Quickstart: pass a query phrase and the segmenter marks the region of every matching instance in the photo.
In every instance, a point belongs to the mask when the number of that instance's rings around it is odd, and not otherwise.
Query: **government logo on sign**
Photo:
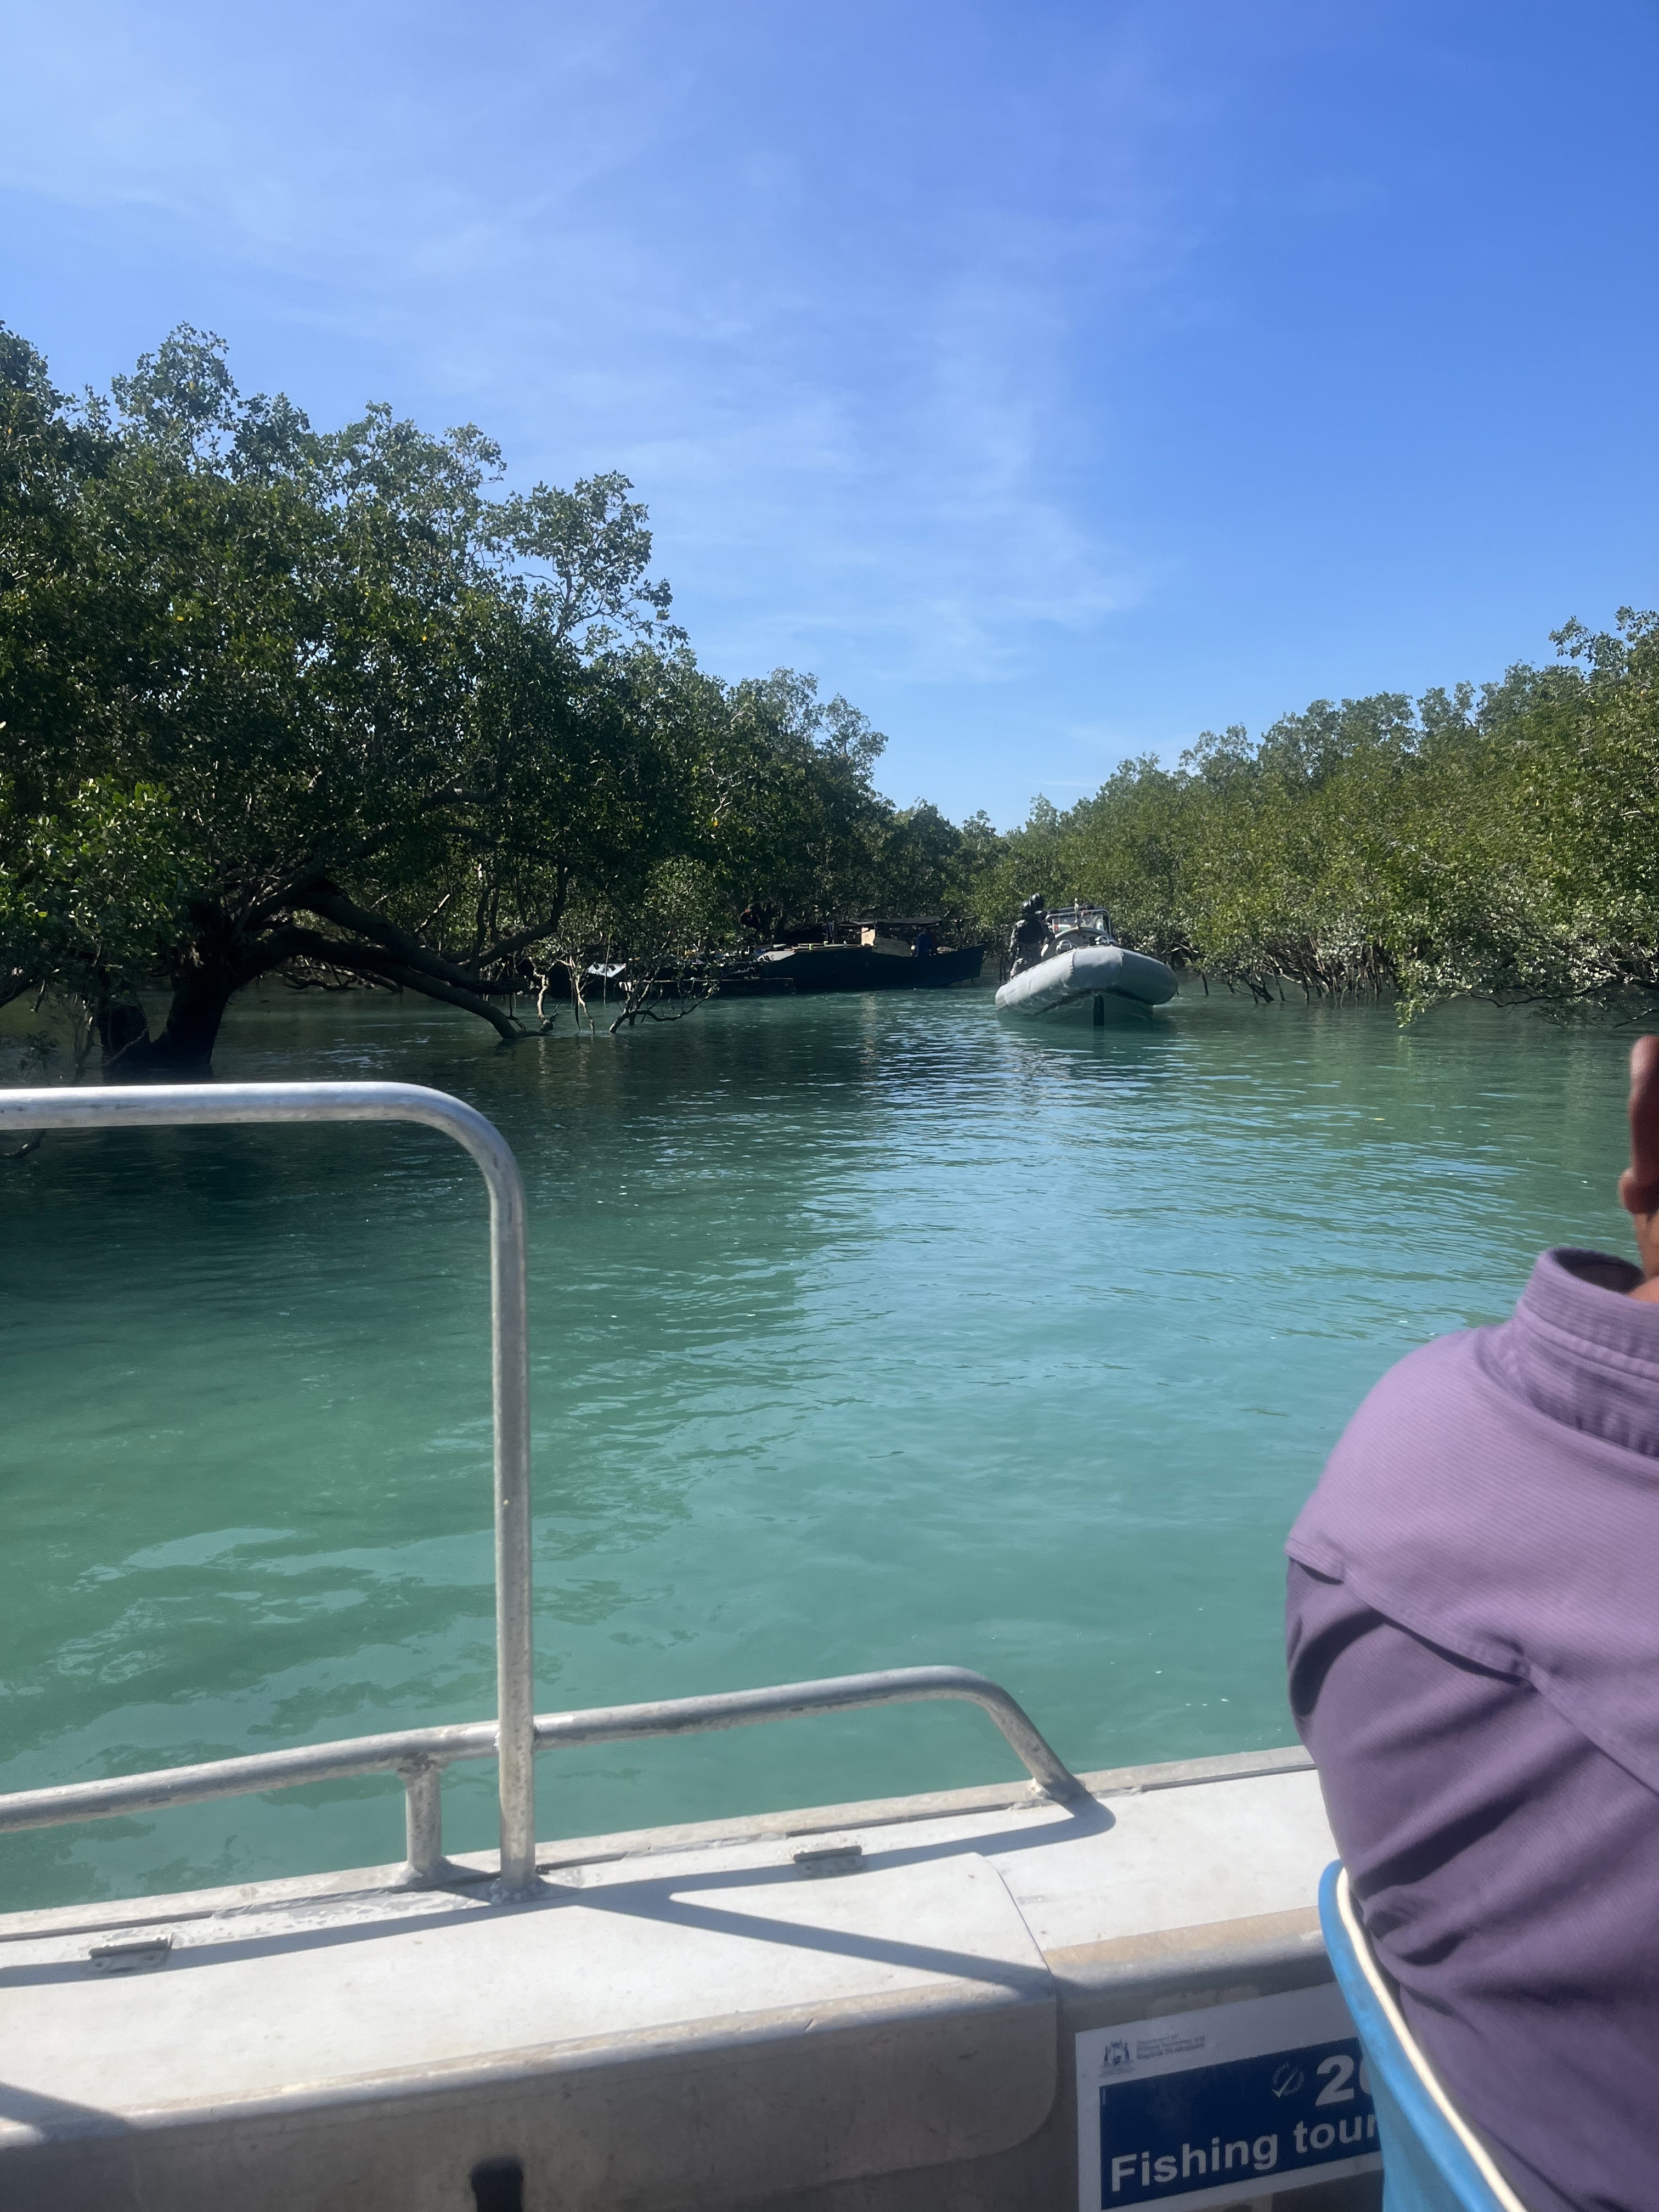
[[[1079,2212],[1120,2212],[1155,2205],[1159,2212],[1235,2212],[1240,2201],[1375,2171],[1379,2164],[1376,2116],[1362,2049],[1335,1985],[1325,1983],[1300,1990],[1082,2033],[1077,2037]]]

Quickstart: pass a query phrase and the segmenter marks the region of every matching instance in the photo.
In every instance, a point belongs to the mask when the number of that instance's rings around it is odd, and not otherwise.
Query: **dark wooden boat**
[[[981,974],[985,947],[978,945],[920,953],[891,951],[860,944],[827,942],[775,947],[721,968],[718,994],[728,996],[946,988],[978,980]]]

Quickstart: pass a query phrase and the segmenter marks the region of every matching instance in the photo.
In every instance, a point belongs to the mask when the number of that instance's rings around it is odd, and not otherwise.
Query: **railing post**
[[[0,1131],[336,1121],[410,1121],[436,1129],[462,1145],[483,1174],[489,1192],[491,1236],[492,1365],[498,1701],[496,1729],[501,1851],[498,1893],[503,1899],[526,1895],[536,1888],[531,1485],[525,1198],[521,1176],[511,1149],[490,1121],[459,1099],[421,1085],[371,1082],[150,1085],[0,1091]]]
[[[441,1765],[422,1759],[403,1764],[398,1770],[405,1788],[406,1862],[402,1880],[411,1887],[433,1886],[447,1867],[442,1843]]]
[[[500,1894],[506,1899],[528,1894],[536,1887],[535,1741],[530,1433],[525,1200],[516,1162],[504,1146],[501,1172],[490,1176],[498,1739],[500,1827]]]

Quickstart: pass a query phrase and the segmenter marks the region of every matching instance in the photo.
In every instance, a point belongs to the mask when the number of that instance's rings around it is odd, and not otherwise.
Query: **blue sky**
[[[515,483],[623,467],[652,510],[658,558],[703,663],[726,675],[808,666],[890,732],[884,787],[1012,823],[1038,789],[1067,805],[1132,751],[1174,752],[1201,727],[1264,723],[1310,699],[1497,675],[1571,614],[1601,624],[1621,602],[1659,602],[1656,533],[1659,14],[1655,0],[701,0],[269,6],[0,4],[0,315],[46,350],[60,383],[104,382],[182,319],[222,332],[244,389],[283,388],[325,423],[379,397],[433,428],[472,418],[502,440]]]

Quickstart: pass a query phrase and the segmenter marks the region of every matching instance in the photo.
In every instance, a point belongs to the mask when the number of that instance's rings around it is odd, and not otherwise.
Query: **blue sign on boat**
[[[1079,2212],[1116,2212],[1116,2208],[1157,2204],[1170,2212],[1224,2204],[1376,2169],[1380,2166],[1374,2111],[1360,2047],[1339,1991],[1329,1983],[1304,1990],[1091,2031],[1077,2037]]]

